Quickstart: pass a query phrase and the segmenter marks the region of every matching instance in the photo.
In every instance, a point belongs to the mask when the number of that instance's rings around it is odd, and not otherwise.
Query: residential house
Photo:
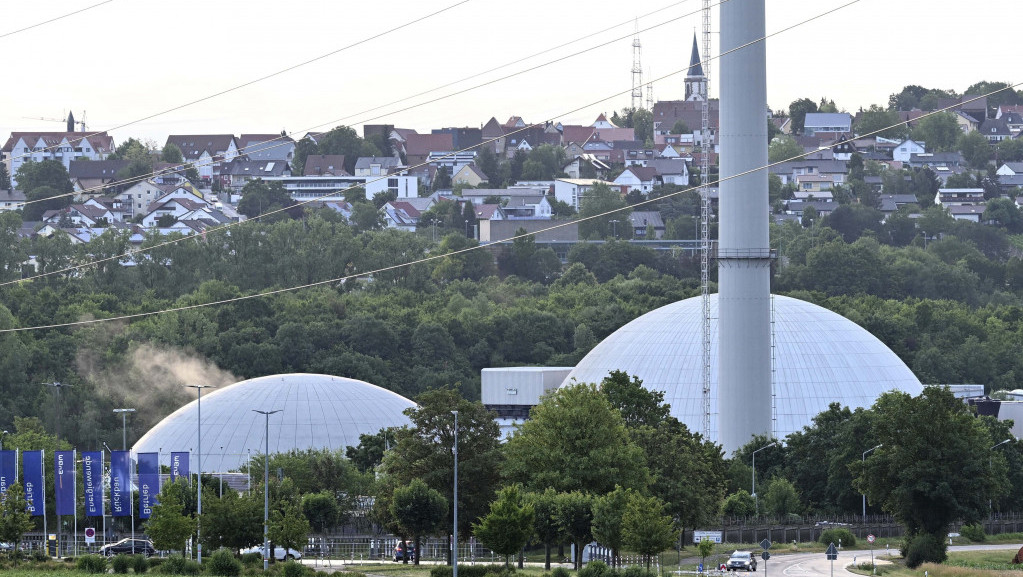
[[[922,168],[926,167],[931,168],[941,167],[952,168],[957,168],[966,164],[961,152],[954,151],[952,152],[941,152],[917,154],[911,154],[909,161],[910,167],[917,168]]]
[[[656,169],[652,167],[634,166],[628,166],[612,183],[618,187],[625,193],[632,191],[637,191],[647,195],[658,183]]]
[[[497,204],[482,204],[478,205],[474,205],[474,208],[476,219],[480,221],[485,221],[506,220],[507,218],[501,205]]]
[[[66,169],[70,169],[71,162],[75,160],[105,160],[114,150],[113,138],[104,131],[95,133],[75,132],[13,132],[0,151],[0,159],[7,167],[13,189],[18,187],[16,173],[23,164],[30,161],[39,162],[43,160],[56,160],[62,163]]]
[[[922,154],[927,153],[923,143],[917,142],[913,140],[907,139],[898,144],[892,151],[892,159],[904,163],[908,163],[914,154]]]
[[[648,162],[647,166],[654,169],[662,184],[671,184],[681,186],[689,186],[689,177],[688,166],[685,160],[678,158],[658,158]]]
[[[345,167],[345,155],[309,155],[306,158],[303,168],[303,176],[350,176]]]
[[[883,194],[879,196],[880,208],[885,220],[890,216],[905,206],[916,205],[920,203],[914,194]]]
[[[401,162],[399,158],[391,157],[361,157],[357,159],[354,169],[355,176],[365,177],[382,176],[398,172],[405,167]]]
[[[1007,121],[1008,116],[1006,115],[1001,118],[991,119],[986,119],[981,125],[979,129],[980,133],[984,135],[990,143],[995,144],[1004,140],[1011,139],[1014,135],[1010,130]]]
[[[42,217],[42,221],[60,226],[66,223],[70,223],[76,227],[97,228],[105,227],[120,219],[114,215],[110,208],[99,203],[90,201],[82,204],[73,204],[60,209],[45,211]]]
[[[212,205],[192,195],[183,196],[175,194],[169,194],[158,199],[149,206],[145,215],[142,220],[142,225],[148,228],[156,228],[161,218],[171,216],[175,221],[198,220],[203,216],[207,216],[215,210]]]
[[[1009,193],[1016,189],[1023,187],[1023,174],[1016,175],[1001,175],[997,176],[998,187],[1005,193]]]
[[[221,165],[219,177],[223,186],[234,191],[239,191],[249,182],[258,179],[265,179],[273,177],[291,176],[290,166],[287,162],[276,160],[247,160],[240,157]]]
[[[239,147],[234,135],[169,135],[166,144],[173,144],[181,150],[184,160],[196,169],[200,178],[206,182],[211,182],[215,176],[219,176],[221,164],[232,161],[239,156]]]
[[[633,230],[633,238],[644,240],[655,240],[663,238],[665,231],[665,225],[659,211],[634,211],[629,214],[629,220]],[[653,237],[648,237],[648,228],[653,227]]]
[[[815,200],[809,200],[807,201],[791,201],[787,203],[786,210],[786,214],[792,215],[801,219],[807,208],[812,207],[816,210],[818,217],[824,217],[830,215],[841,203],[819,201]]]
[[[239,154],[246,157],[250,160],[276,161],[290,163],[294,160],[294,155],[296,144],[294,140],[286,134],[242,134],[237,140],[239,148]]]
[[[437,170],[443,168],[452,176],[458,173],[464,166],[475,163],[477,151],[473,150],[456,152],[448,151],[438,151],[430,152],[425,160],[428,165]]]
[[[1019,135],[1023,130],[1023,112],[1015,111],[1010,111],[996,117],[1001,120],[1004,120],[1010,132],[1014,137]]]
[[[1006,176],[1023,175],[1023,162],[1005,162],[997,169],[996,174],[1000,176]]]
[[[982,217],[987,207],[983,203],[978,205],[952,205],[947,207],[948,213],[956,220],[964,220],[977,223],[981,222]]]
[[[453,141],[453,136],[450,134],[418,134],[414,133],[405,135],[404,150],[408,167],[416,166],[427,162],[431,155],[441,152],[447,154],[454,150]],[[475,152],[470,153],[474,156]]]
[[[610,166],[605,162],[598,159],[591,154],[582,153],[574,157],[566,164],[562,167],[562,171],[570,178],[579,178],[587,165],[594,172],[592,173],[601,177],[605,176],[610,170]]]
[[[554,194],[556,199],[567,204],[578,211],[582,199],[591,188],[599,183],[613,188],[615,186],[613,182],[609,182],[596,179],[569,179],[561,178],[554,181]]]
[[[654,134],[668,135],[672,133],[675,126],[680,120],[688,128],[687,132],[694,135],[694,141],[696,145],[702,145],[704,138],[702,131],[702,115],[703,101],[694,101],[678,100],[676,101],[660,101],[655,103],[652,111],[654,126]],[[708,102],[708,116],[709,132],[707,138],[711,144],[716,144],[716,137],[719,125],[719,114],[720,104],[718,99],[711,98]]]
[[[954,111],[954,116],[957,124],[963,133],[968,133],[979,129],[980,125],[980,121],[972,116],[960,110]]]
[[[835,136],[852,132],[852,116],[847,113],[807,113],[804,120],[804,135],[817,136],[823,133]]]
[[[383,216],[385,227],[390,228],[413,232],[417,229],[419,221],[423,211],[419,210],[415,205],[405,201],[400,200],[386,203],[381,209]]]
[[[582,145],[582,154],[586,154],[590,155],[604,163],[613,163],[614,147],[613,143],[596,140],[592,140]]]
[[[947,208],[953,206],[970,206],[983,205],[985,202],[983,188],[940,188],[935,198],[935,204],[939,204]]]
[[[0,211],[15,210],[22,209],[26,200],[26,196],[24,192],[19,190],[0,190]]]
[[[832,179],[827,176],[816,174],[800,174],[795,177],[795,183],[798,190],[810,193],[818,193],[822,191],[829,190],[833,187],[834,183]]]
[[[481,138],[483,142],[488,142],[487,146],[490,147],[493,152],[500,157],[505,155],[505,131],[501,123],[497,121],[494,116],[481,128]]]
[[[793,192],[793,200],[798,201],[810,201],[833,202],[834,200],[833,193],[829,190],[808,191],[806,190],[797,190]]]
[[[546,196],[539,195],[537,196],[514,196],[509,198],[502,206],[505,216],[509,219],[548,219],[552,218],[553,212],[552,206]]]
[[[129,164],[129,160],[72,160],[68,169],[70,179],[76,192],[100,192],[104,186],[114,181],[118,172],[127,168]]]
[[[620,141],[614,143],[615,154],[612,159],[613,163],[622,164],[626,166],[647,166],[650,161],[660,157],[660,151],[653,148],[645,148],[643,141]]]
[[[565,258],[569,244],[578,241],[578,221],[568,221],[555,224],[548,219],[508,219],[504,220],[479,220],[479,241],[484,244],[500,242],[510,239],[516,235],[521,228],[532,234],[536,243],[558,243],[551,247],[557,252],[561,252],[558,257]]]
[[[330,175],[329,174],[309,176],[287,175],[262,177],[265,182],[281,182],[293,200],[300,202],[315,201],[331,202],[345,200],[345,191],[355,187],[363,188],[367,199],[372,199],[376,194],[384,192],[394,194],[398,198],[418,197],[418,181],[415,176],[391,174],[386,177]]]
[[[592,126],[562,125],[562,144],[567,147],[570,144],[575,144],[581,146],[587,142],[594,138],[595,130]]]
[[[433,134],[450,134],[452,138],[452,149],[459,150],[475,147],[481,144],[482,140],[482,128],[464,127],[459,128],[453,127],[448,128],[434,129],[430,132]]]
[[[783,185],[795,182],[797,177],[804,175],[818,175],[827,177],[835,184],[843,184],[847,179],[848,166],[846,161],[832,159],[828,160],[822,159],[801,159],[774,164],[769,168],[769,172],[780,177]]]
[[[126,219],[130,220],[138,215],[146,213],[146,209],[155,201],[169,194],[177,195],[183,198],[190,196],[195,197],[196,201],[201,199],[190,185],[162,185],[150,180],[145,180],[136,183],[130,187],[114,196],[124,208]]]
[[[465,165],[456,172],[452,177],[452,185],[465,185],[473,187],[477,187],[482,185],[489,184],[489,177],[478,168],[475,163],[471,163]]]

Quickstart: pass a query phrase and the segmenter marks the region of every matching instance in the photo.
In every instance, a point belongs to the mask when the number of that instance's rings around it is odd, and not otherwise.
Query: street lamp
[[[264,571],[268,571],[269,550],[268,533],[268,469],[269,457],[269,430],[268,426],[269,420],[269,416],[275,413],[281,412],[282,410],[263,411],[259,410],[252,410],[265,416],[266,426],[265,437],[264,472],[264,533],[263,556],[263,567]]]
[[[608,221],[608,222],[612,224],[613,228],[613,235],[616,240],[617,238],[617,224],[621,221],[617,219],[612,219]]]
[[[1003,445],[1012,441],[1011,437],[1010,439],[1006,439],[999,443],[989,448],[989,452],[992,451],[998,447]],[[993,466],[993,458],[989,453],[989,473]],[[993,504],[992,500],[989,495],[989,513],[993,511]]]
[[[861,462],[865,463],[865,459],[866,455],[883,446],[883,444],[878,444],[878,445],[867,450],[862,453]],[[866,505],[865,492],[862,495],[862,517],[865,522],[866,515]]]
[[[454,415],[454,537],[451,541],[451,577],[458,577],[458,411],[454,410],[450,412]]]
[[[2,445],[3,437],[9,433],[7,430],[2,430],[4,431],[0,432],[0,450],[2,450]]]
[[[752,495],[755,500],[755,511],[757,515],[759,514],[757,494],[755,488],[755,457],[756,453],[765,449],[769,448],[778,444],[779,443],[775,441],[771,443],[753,451],[752,456]]]
[[[65,387],[69,387],[73,385],[57,382],[53,382],[51,383],[42,383],[45,385],[53,387],[55,391],[55,407],[54,420],[55,434],[59,449],[60,433],[60,390]]]
[[[202,558],[201,527],[202,501],[202,486],[201,482],[202,468],[201,437],[201,393],[204,388],[216,388],[210,385],[200,385],[184,385],[188,388],[193,388],[197,390],[197,459],[198,463],[197,486],[197,529],[196,533],[197,549],[197,561],[201,566]]]
[[[122,417],[122,450],[126,450],[126,417],[128,413],[133,413],[137,410],[133,408],[118,408],[113,410],[114,413],[120,413]]]

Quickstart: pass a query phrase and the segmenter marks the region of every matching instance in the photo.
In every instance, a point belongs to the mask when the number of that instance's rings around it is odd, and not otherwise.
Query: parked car
[[[282,561],[292,559],[301,559],[302,555],[300,551],[294,549],[277,546],[273,546],[273,557],[275,560]],[[255,553],[263,554],[263,545],[259,544],[245,549],[240,550],[240,554]]]
[[[403,561],[407,553],[408,561],[414,561],[416,557],[415,544],[407,542],[400,543],[394,547],[394,561]]]
[[[114,543],[105,545],[99,548],[99,553],[104,556],[112,556],[120,554],[140,554],[149,557],[155,555],[156,551],[151,541],[143,539],[136,539],[126,538]]]
[[[755,556],[749,551],[734,551],[727,563],[727,570],[730,571],[744,570],[749,571],[756,571],[757,563]]]

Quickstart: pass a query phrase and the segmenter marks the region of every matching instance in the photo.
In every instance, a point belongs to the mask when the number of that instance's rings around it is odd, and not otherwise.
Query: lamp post
[[[221,453],[221,464],[220,466],[221,472],[218,473],[219,479],[219,498],[223,498],[223,470],[222,472],[223,467],[224,447],[222,446],[220,447]]]
[[[621,221],[617,219],[612,219],[608,221],[608,222],[612,224],[613,228],[613,235],[616,240],[617,238],[617,224]]]
[[[453,454],[454,474],[453,497],[453,528],[452,573],[452,577],[457,577],[458,566],[457,562],[458,558],[457,541],[458,543],[458,410],[452,411],[454,418],[454,435]]]
[[[126,417],[128,413],[133,413],[137,410],[133,408],[118,408],[113,410],[114,413],[120,413],[122,417],[122,450],[126,450]]]
[[[878,444],[878,445],[867,450],[862,453],[861,462],[865,463],[865,459],[866,455],[883,446],[883,444]],[[866,505],[865,492],[862,496],[862,517],[865,522],[866,515]]]
[[[197,385],[184,385],[188,388],[193,388],[197,390],[197,459],[198,463],[197,486],[197,529],[196,533],[197,549],[197,561],[201,566],[202,558],[201,527],[202,501],[202,485],[201,481],[202,469],[201,436],[201,393],[204,388],[215,388],[210,385]]]
[[[269,550],[268,533],[268,506],[269,502],[268,495],[269,432],[268,424],[269,422],[269,415],[283,411],[278,409],[270,411],[252,410],[265,416],[266,425],[265,436],[264,473],[264,533],[263,556],[263,567],[264,571],[268,571]]]
[[[1003,445],[1012,441],[1011,437],[1010,439],[1006,439],[1001,442],[994,445],[988,451],[992,451],[998,447]],[[993,458],[989,453],[989,473],[993,466]],[[993,502],[989,495],[989,515],[993,510]]]
[[[769,448],[778,444],[777,441],[771,443],[753,451],[752,456],[752,495],[755,500],[755,511],[757,515],[759,514],[758,501],[755,486],[755,457],[756,453],[765,449]]]
[[[0,432],[0,450],[2,450],[2,445],[3,437],[7,435],[6,434],[10,433],[6,430],[2,430],[4,431]]]

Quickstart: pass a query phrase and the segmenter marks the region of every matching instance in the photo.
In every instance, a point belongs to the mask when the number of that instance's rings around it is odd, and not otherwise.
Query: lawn
[[[876,574],[885,577],[921,577],[925,575],[929,577],[1018,577],[1023,573],[1018,566],[1009,565],[1015,554],[1014,550],[997,550],[995,551],[967,551],[950,553],[947,562],[942,565],[927,563],[916,569],[909,569],[900,564],[898,559],[893,565],[878,565]],[[868,563],[856,568],[850,568],[855,572],[865,575],[871,575]]]

